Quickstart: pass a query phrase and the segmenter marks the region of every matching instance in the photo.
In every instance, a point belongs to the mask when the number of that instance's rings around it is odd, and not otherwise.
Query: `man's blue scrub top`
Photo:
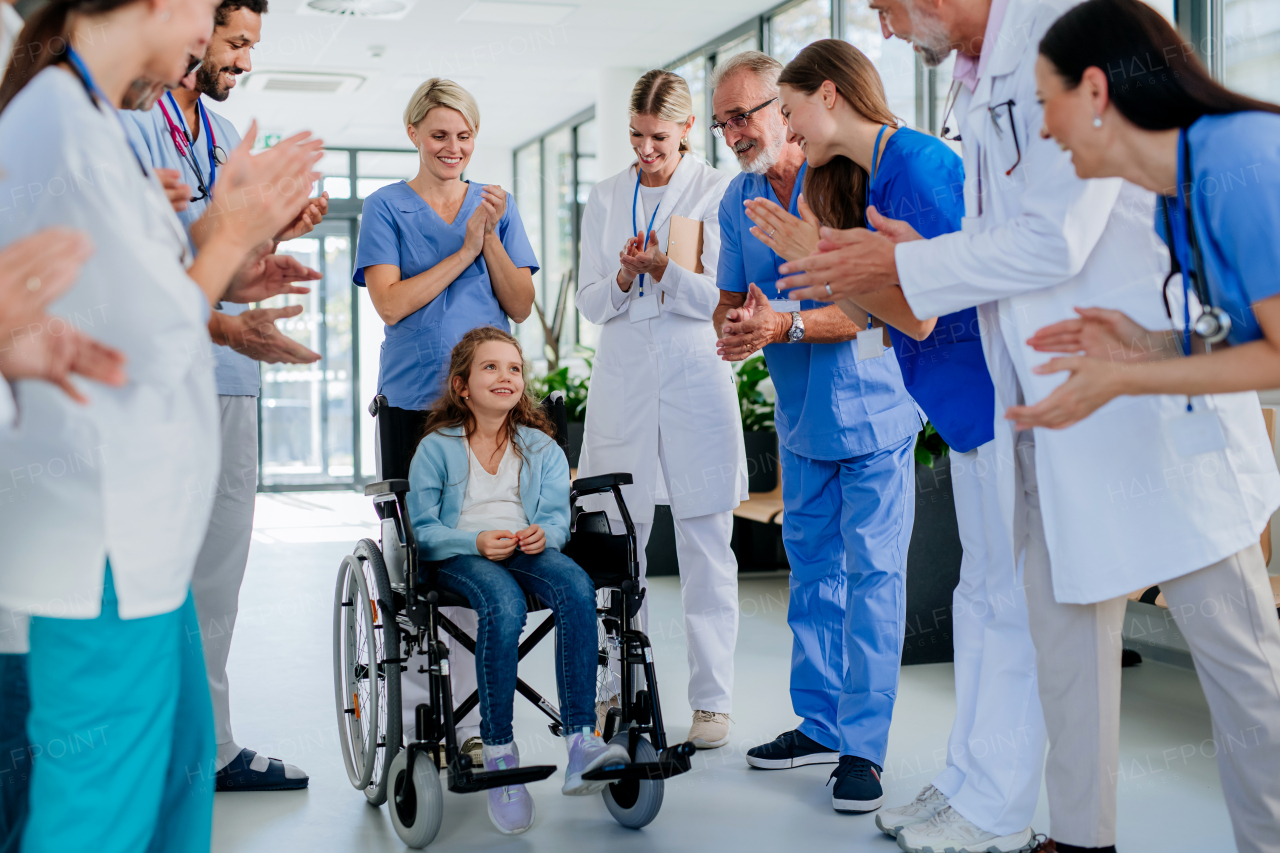
[[[393,326],[385,326],[378,387],[392,406],[413,410],[427,409],[441,395],[453,348],[469,330],[488,324],[510,332],[509,322],[494,293],[483,254],[434,300]],[[467,222],[480,203],[482,184],[470,181],[465,199],[452,224],[446,222],[403,180],[377,190],[364,201],[354,273],[355,284],[365,286],[364,268],[385,263],[399,267],[402,279],[408,279],[431,268],[463,247]],[[509,193],[507,204],[496,231],[516,268],[540,269],[513,198]]]
[[[822,344],[792,343],[770,344],[763,349],[776,391],[775,422],[780,444],[792,453],[813,459],[834,461],[867,454],[897,443],[919,431],[920,422],[916,407],[904,387],[897,360],[884,357],[857,362],[855,341]],[[746,292],[753,282],[771,299],[782,298],[775,285],[783,259],[748,232],[752,224],[745,214],[744,199],[763,197],[780,204],[765,175],[741,173],[732,180],[718,209],[722,240],[716,286],[725,291]],[[808,166],[801,167],[788,209],[794,216]],[[806,300],[798,304],[800,310],[819,308],[829,303]]]
[[[1192,160],[1191,197],[1198,240],[1204,263],[1211,302],[1228,313],[1233,323],[1227,340],[1235,345],[1263,338],[1251,305],[1280,293],[1280,115],[1256,111],[1203,116],[1180,134],[1178,154],[1179,187],[1187,180],[1181,137],[1188,134]],[[1195,269],[1187,237],[1185,201],[1182,194],[1164,198],[1168,205],[1172,235],[1172,248],[1185,275]],[[1157,203],[1155,222],[1157,233],[1168,241],[1161,211]],[[1185,313],[1175,310],[1174,325],[1181,331],[1185,323]],[[1178,289],[1175,281],[1169,284],[1171,306],[1183,304],[1172,293]]]
[[[890,327],[890,334],[905,386],[951,449],[967,452],[993,439],[995,412],[994,388],[985,361],[975,307],[939,317],[934,332],[920,342]],[[907,221],[925,239],[959,230],[964,212],[962,159],[944,143],[933,136],[902,127],[887,139],[868,192],[868,203],[889,218]]]
[[[148,112],[125,110],[120,113],[125,119],[125,127],[138,153],[153,168],[179,169],[193,196],[199,195],[199,181],[188,160],[179,154],[159,102]],[[213,345],[217,391],[222,396],[258,396],[260,387],[260,372],[258,362],[225,346]],[[216,143],[229,155],[241,143],[241,137],[229,121],[208,109],[202,98],[202,104],[208,115]],[[211,174],[205,128],[201,126],[192,150],[207,185]],[[189,236],[191,227],[203,214],[211,200],[207,197],[190,203],[186,210],[177,214]],[[178,128],[185,128],[185,120],[180,110],[175,110],[167,94],[161,98]],[[224,302],[219,312],[234,316],[248,310],[250,306]]]

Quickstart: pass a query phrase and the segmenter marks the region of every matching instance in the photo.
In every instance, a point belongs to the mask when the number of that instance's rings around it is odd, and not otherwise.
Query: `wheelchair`
[[[469,607],[465,598],[435,586],[433,565],[421,558],[407,511],[408,479],[388,479],[366,486],[381,523],[381,543],[364,538],[340,564],[335,591],[333,624],[335,704],[344,762],[350,781],[375,807],[386,803],[394,830],[407,847],[424,848],[435,838],[443,818],[442,759],[450,792],[466,793],[547,779],[557,768],[547,765],[483,772],[475,769],[456,741],[455,724],[479,704],[477,691],[454,706],[447,645],[439,638],[442,630],[474,654],[476,641],[438,610],[445,606]],[[633,482],[630,473],[616,473],[574,480],[571,489],[571,537],[563,551],[587,571],[598,590],[598,700],[618,698],[605,717],[603,739],[626,745],[632,763],[624,767],[604,767],[583,778],[609,781],[602,794],[608,810],[621,826],[640,829],[655,819],[663,801],[664,779],[689,771],[695,747],[689,742],[667,745],[651,643],[632,623],[646,592],[639,582],[635,530],[619,487]],[[406,740],[400,698],[401,674],[413,666],[428,677],[428,702],[417,704]],[[582,496],[613,494],[626,534],[612,535],[605,512],[584,512],[577,505]],[[519,677],[516,690],[548,717],[552,735],[563,735],[559,709]],[[567,449],[567,417],[561,392],[541,402],[556,428],[556,443]],[[551,612],[519,643],[520,660],[555,628]],[[379,439],[386,439],[386,398],[378,395],[368,409],[378,422]],[[530,596],[528,614],[547,607]]]

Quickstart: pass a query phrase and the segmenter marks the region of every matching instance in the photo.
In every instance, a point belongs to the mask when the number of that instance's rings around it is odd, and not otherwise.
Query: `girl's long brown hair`
[[[423,437],[446,428],[460,428],[468,440],[477,428],[474,415],[455,386],[454,377],[460,378],[464,386],[468,382],[478,346],[487,342],[498,342],[512,345],[523,358],[523,352],[516,338],[504,331],[492,326],[481,326],[466,333],[453,349],[442,395],[430,409],[424,424]],[[540,431],[555,439],[555,429],[549,418],[529,394],[527,381],[525,392],[510,412],[500,437],[503,442],[510,441],[517,458],[523,462],[523,453],[518,440],[518,427],[526,426]]]
[[[855,47],[841,40],[823,39],[806,46],[781,72],[777,84],[789,86],[807,95],[813,94],[826,81],[831,81],[839,93],[858,114],[871,121],[896,127],[897,120],[889,108],[880,76],[868,58]],[[869,177],[866,170],[846,157],[838,155],[825,165],[807,169],[804,187],[805,200],[824,225],[841,229],[864,226]]]

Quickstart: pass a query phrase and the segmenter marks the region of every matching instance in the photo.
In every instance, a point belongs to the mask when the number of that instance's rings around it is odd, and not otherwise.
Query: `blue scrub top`
[[[839,460],[874,452],[902,441],[921,429],[916,406],[906,392],[897,360],[884,357],[857,362],[855,341],[831,344],[782,343],[765,346],[764,353],[776,390],[775,422],[780,444],[794,454],[818,460]],[[745,214],[744,199],[763,197],[780,204],[765,175],[741,173],[730,182],[718,211],[722,239],[716,285],[723,291],[746,292],[753,282],[771,299],[780,298],[775,285],[783,259],[747,231],[752,224]],[[788,209],[797,216],[797,202],[808,166],[798,174]],[[806,300],[798,304],[800,311],[824,307],[827,303]]]
[[[1192,163],[1192,202],[1197,236],[1204,262],[1211,302],[1229,314],[1233,323],[1227,340],[1235,345],[1263,338],[1251,305],[1280,293],[1280,115],[1253,111],[1200,117],[1187,131]],[[1172,233],[1172,247],[1184,273],[1195,269],[1187,239],[1184,196],[1167,197]],[[1161,211],[1157,205],[1155,229],[1168,242]],[[1180,134],[1178,156],[1179,182],[1186,175]],[[1175,326],[1181,330],[1185,321],[1182,314],[1174,316]]]
[[[395,325],[386,326],[380,361],[379,390],[392,406],[413,410],[425,410],[441,395],[452,350],[469,330],[488,324],[510,332],[509,322],[494,294],[484,258],[482,254],[436,298]],[[354,273],[355,284],[365,286],[364,268],[385,263],[399,267],[402,279],[408,279],[430,269],[463,247],[467,222],[480,203],[482,184],[469,182],[466,197],[452,224],[446,222],[403,180],[377,190],[364,201]],[[516,268],[540,269],[511,194],[496,231]]]
[[[152,167],[180,170],[193,195],[199,194],[197,177],[189,162],[179,154],[159,103],[148,112],[124,110],[119,113],[125,118],[125,128],[139,155]],[[258,362],[225,346],[214,345],[216,390],[223,396],[258,396],[260,387],[260,372]],[[228,120],[207,109],[208,105],[202,101],[214,131],[214,141],[229,155],[241,141],[240,135]],[[211,174],[205,128],[201,126],[199,136],[192,148],[207,184]],[[186,210],[176,213],[190,237],[190,227],[198,220],[210,203],[207,197],[196,202],[191,202]],[[234,316],[250,309],[249,305],[224,303],[219,312]],[[163,100],[176,124],[182,129],[185,121],[180,111],[175,111],[164,94]]]
[[[984,358],[976,307],[939,317],[934,332],[920,342],[890,327],[889,331],[905,386],[948,445],[955,450],[964,453],[994,439],[995,392]],[[925,239],[959,230],[964,212],[962,159],[941,140],[908,128],[900,128],[888,138],[868,193],[868,203],[889,218],[906,221]]]

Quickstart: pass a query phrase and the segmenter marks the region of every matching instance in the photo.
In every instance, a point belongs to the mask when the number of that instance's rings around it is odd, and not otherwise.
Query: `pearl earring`
[[[1102,128],[1102,120],[1099,115],[1095,115],[1092,121],[1093,126],[1096,128]]]

